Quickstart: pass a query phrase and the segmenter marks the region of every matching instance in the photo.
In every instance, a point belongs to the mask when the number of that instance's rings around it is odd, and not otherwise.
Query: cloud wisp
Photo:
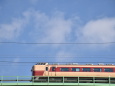
[[[80,39],[78,40],[82,42],[97,43],[112,42],[114,42],[115,40],[115,18],[101,18],[103,19],[93,20],[92,20],[86,23],[86,25],[85,25],[81,28],[80,32],[75,31],[78,33],[76,34],[80,34],[78,38]]]
[[[49,16],[43,13],[37,12],[39,11],[33,11],[35,12],[31,15],[36,19],[34,20],[35,24],[35,29],[33,33],[32,31],[33,36],[35,36],[35,40],[38,42],[47,43],[59,43],[66,42],[68,40],[68,36],[72,34],[71,33],[73,25],[73,21],[72,21],[70,17],[70,19],[66,19],[63,13],[59,12],[55,12],[52,16]]]
[[[13,18],[11,22],[7,24],[0,24],[0,41],[5,40],[12,40],[19,37],[20,36],[22,31],[26,25],[27,24],[27,20],[25,16],[23,17],[25,18]]]

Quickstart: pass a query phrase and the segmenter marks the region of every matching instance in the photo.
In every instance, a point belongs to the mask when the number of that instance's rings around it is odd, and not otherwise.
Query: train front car
[[[47,63],[37,63],[37,64],[33,66],[32,71],[32,75],[35,76],[44,76],[44,74],[46,70],[45,70],[47,65],[49,64]]]
[[[38,77],[43,76],[45,77],[41,79],[47,79],[48,76],[53,77],[54,75],[56,79],[56,76],[58,80],[58,77],[64,77],[62,76],[70,77],[72,78],[76,76],[76,77],[80,76],[81,77],[95,77],[93,76],[98,77],[115,77],[115,65],[107,64],[109,65],[104,65],[100,64],[96,65],[89,64],[85,65],[79,65],[74,63],[72,64],[53,64],[43,63],[39,63],[35,65],[34,64],[32,71],[34,77],[35,75],[35,80],[40,80],[40,78]]]

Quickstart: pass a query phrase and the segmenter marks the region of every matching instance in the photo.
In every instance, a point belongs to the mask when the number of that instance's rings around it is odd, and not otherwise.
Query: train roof
[[[91,65],[89,66],[93,65],[91,66],[98,66],[96,65],[101,66],[115,66],[114,64],[106,64],[102,63],[94,64],[84,64],[72,63],[46,63],[43,62],[35,64],[38,65],[79,65],[84,66],[87,65],[85,66]]]

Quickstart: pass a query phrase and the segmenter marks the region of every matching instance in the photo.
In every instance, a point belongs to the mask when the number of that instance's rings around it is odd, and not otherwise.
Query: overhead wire
[[[93,43],[34,43],[30,42],[32,43],[26,42],[0,42],[2,44],[115,44],[115,42],[107,42]],[[10,58],[33,58],[33,57],[36,58],[43,58],[44,57],[45,59],[45,56],[42,56],[43,57],[39,56],[31,56],[31,57],[29,56],[30,57],[26,56],[28,57],[22,56],[24,57],[20,56],[15,56],[17,57],[9,56],[0,56],[1,59],[1,57]],[[0,61],[0,63],[38,63],[36,62],[20,62],[6,61]],[[79,63],[115,63],[115,62],[76,62]],[[85,57],[77,56],[67,56],[66,58],[74,57],[77,58],[75,57],[80,58],[86,58],[86,57],[85,55]],[[97,58],[95,57],[102,58],[111,58],[111,57],[102,57],[96,56],[94,57]],[[93,56],[89,57],[88,56],[87,58],[91,58],[95,56]],[[62,59],[62,57],[65,58],[65,56],[61,56]],[[46,56],[46,57],[50,58],[49,57],[50,56]],[[50,59],[51,58],[53,57],[51,55]],[[59,57],[57,56],[53,56],[54,57]],[[57,62],[55,63],[59,63],[61,62]],[[114,58],[113,56],[112,59],[113,58]],[[54,63],[53,61],[52,63]],[[67,63],[66,61],[65,63]],[[74,63],[73,61],[72,63]],[[49,62],[48,61],[48,63],[49,63]]]
[[[45,63],[115,63],[115,62],[42,62]],[[0,61],[2,63],[39,63],[37,62],[21,62],[9,61]]]
[[[84,43],[86,42],[80,42],[82,43],[79,42],[75,43],[77,42],[73,43],[69,42],[71,43],[45,43],[35,42],[37,43],[31,42],[0,42],[2,44],[115,44],[115,42],[99,42],[97,43],[93,42],[89,43],[88,42]]]
[[[64,55],[66,56],[62,55],[64,56],[50,56],[46,55],[42,56],[37,55],[39,56],[35,55],[31,56],[31,55],[26,56],[18,55],[11,55],[13,56],[7,55],[0,55],[0,58],[61,58],[59,57],[64,58],[115,58],[115,55],[103,55],[105,56],[99,55],[94,55],[90,56],[92,55],[88,56],[79,56],[81,55],[76,56],[72,55],[74,56],[70,56]]]

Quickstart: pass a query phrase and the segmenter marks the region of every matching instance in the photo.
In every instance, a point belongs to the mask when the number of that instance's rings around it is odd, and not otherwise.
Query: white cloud
[[[81,28],[80,27],[80,31],[81,32],[77,31],[76,30],[77,34],[80,34],[78,38],[79,38],[79,41],[84,42],[92,42],[96,43],[94,42],[98,43],[107,42],[111,42],[115,41],[115,18],[105,18],[101,19],[90,21],[87,23],[86,24],[86,25]]]
[[[21,29],[21,27],[23,23],[22,24],[20,20],[15,20],[17,21],[14,21],[10,24],[1,24],[0,27],[0,39],[9,39],[7,40],[14,38],[18,36]]]
[[[74,21],[73,18],[65,18],[65,16],[63,12],[55,12],[51,15],[47,15],[44,13],[31,9],[29,10],[28,10],[24,12],[23,13],[23,17],[19,18],[16,18],[9,23],[7,24],[0,24],[0,40],[11,40],[19,36],[20,36],[21,32],[24,28],[25,25],[26,27],[28,22],[29,24],[33,23],[33,29],[32,31],[34,32],[30,32],[32,36],[32,38],[35,38],[36,42],[41,42],[58,43],[65,42],[70,38],[71,34],[71,33],[73,26]]]
[[[105,18],[94,20],[92,20],[88,22],[83,26],[81,27],[83,28],[77,29],[80,25],[78,25],[76,21],[80,21],[82,20],[76,20],[73,18],[65,18],[65,17],[64,13],[60,12],[55,12],[55,13],[51,15],[53,16],[46,15],[45,13],[37,12],[39,11],[36,11],[32,12],[32,13],[35,19],[35,23],[36,29],[34,32],[34,34],[36,37],[37,42],[52,43],[57,43],[68,42],[72,42],[67,40],[72,37],[73,37],[74,40],[74,33],[73,35],[72,32],[74,32],[75,29],[77,33],[77,39],[75,39],[74,42],[92,42],[96,43],[109,42],[115,41],[115,18]],[[73,27],[77,27],[76,29]],[[76,22],[76,25],[75,23]]]
[[[34,10],[33,15],[35,19],[35,22],[36,30],[33,32],[36,37],[37,42],[41,42],[48,43],[48,42],[50,43],[54,43],[67,42],[65,41],[69,38],[68,37],[71,33],[73,25],[73,22],[70,17],[70,19],[65,19],[65,18],[64,14],[60,12],[56,12],[50,16],[46,15],[46,14],[35,11]]]
[[[45,28],[47,28],[47,32],[45,32],[46,37],[45,38],[44,40],[43,38],[43,42],[50,42],[53,43],[51,42],[55,43],[56,41],[56,43],[60,42],[58,43],[63,42],[65,42],[68,36],[69,35],[70,35],[72,28],[72,21],[70,20],[65,20],[64,18],[56,17],[54,18],[49,19],[49,22],[46,22]]]
[[[21,33],[22,29],[23,31],[24,25],[25,27],[28,19],[27,15],[23,15],[25,16],[22,18],[13,18],[11,22],[6,24],[0,24],[0,40],[11,40],[18,37]]]

